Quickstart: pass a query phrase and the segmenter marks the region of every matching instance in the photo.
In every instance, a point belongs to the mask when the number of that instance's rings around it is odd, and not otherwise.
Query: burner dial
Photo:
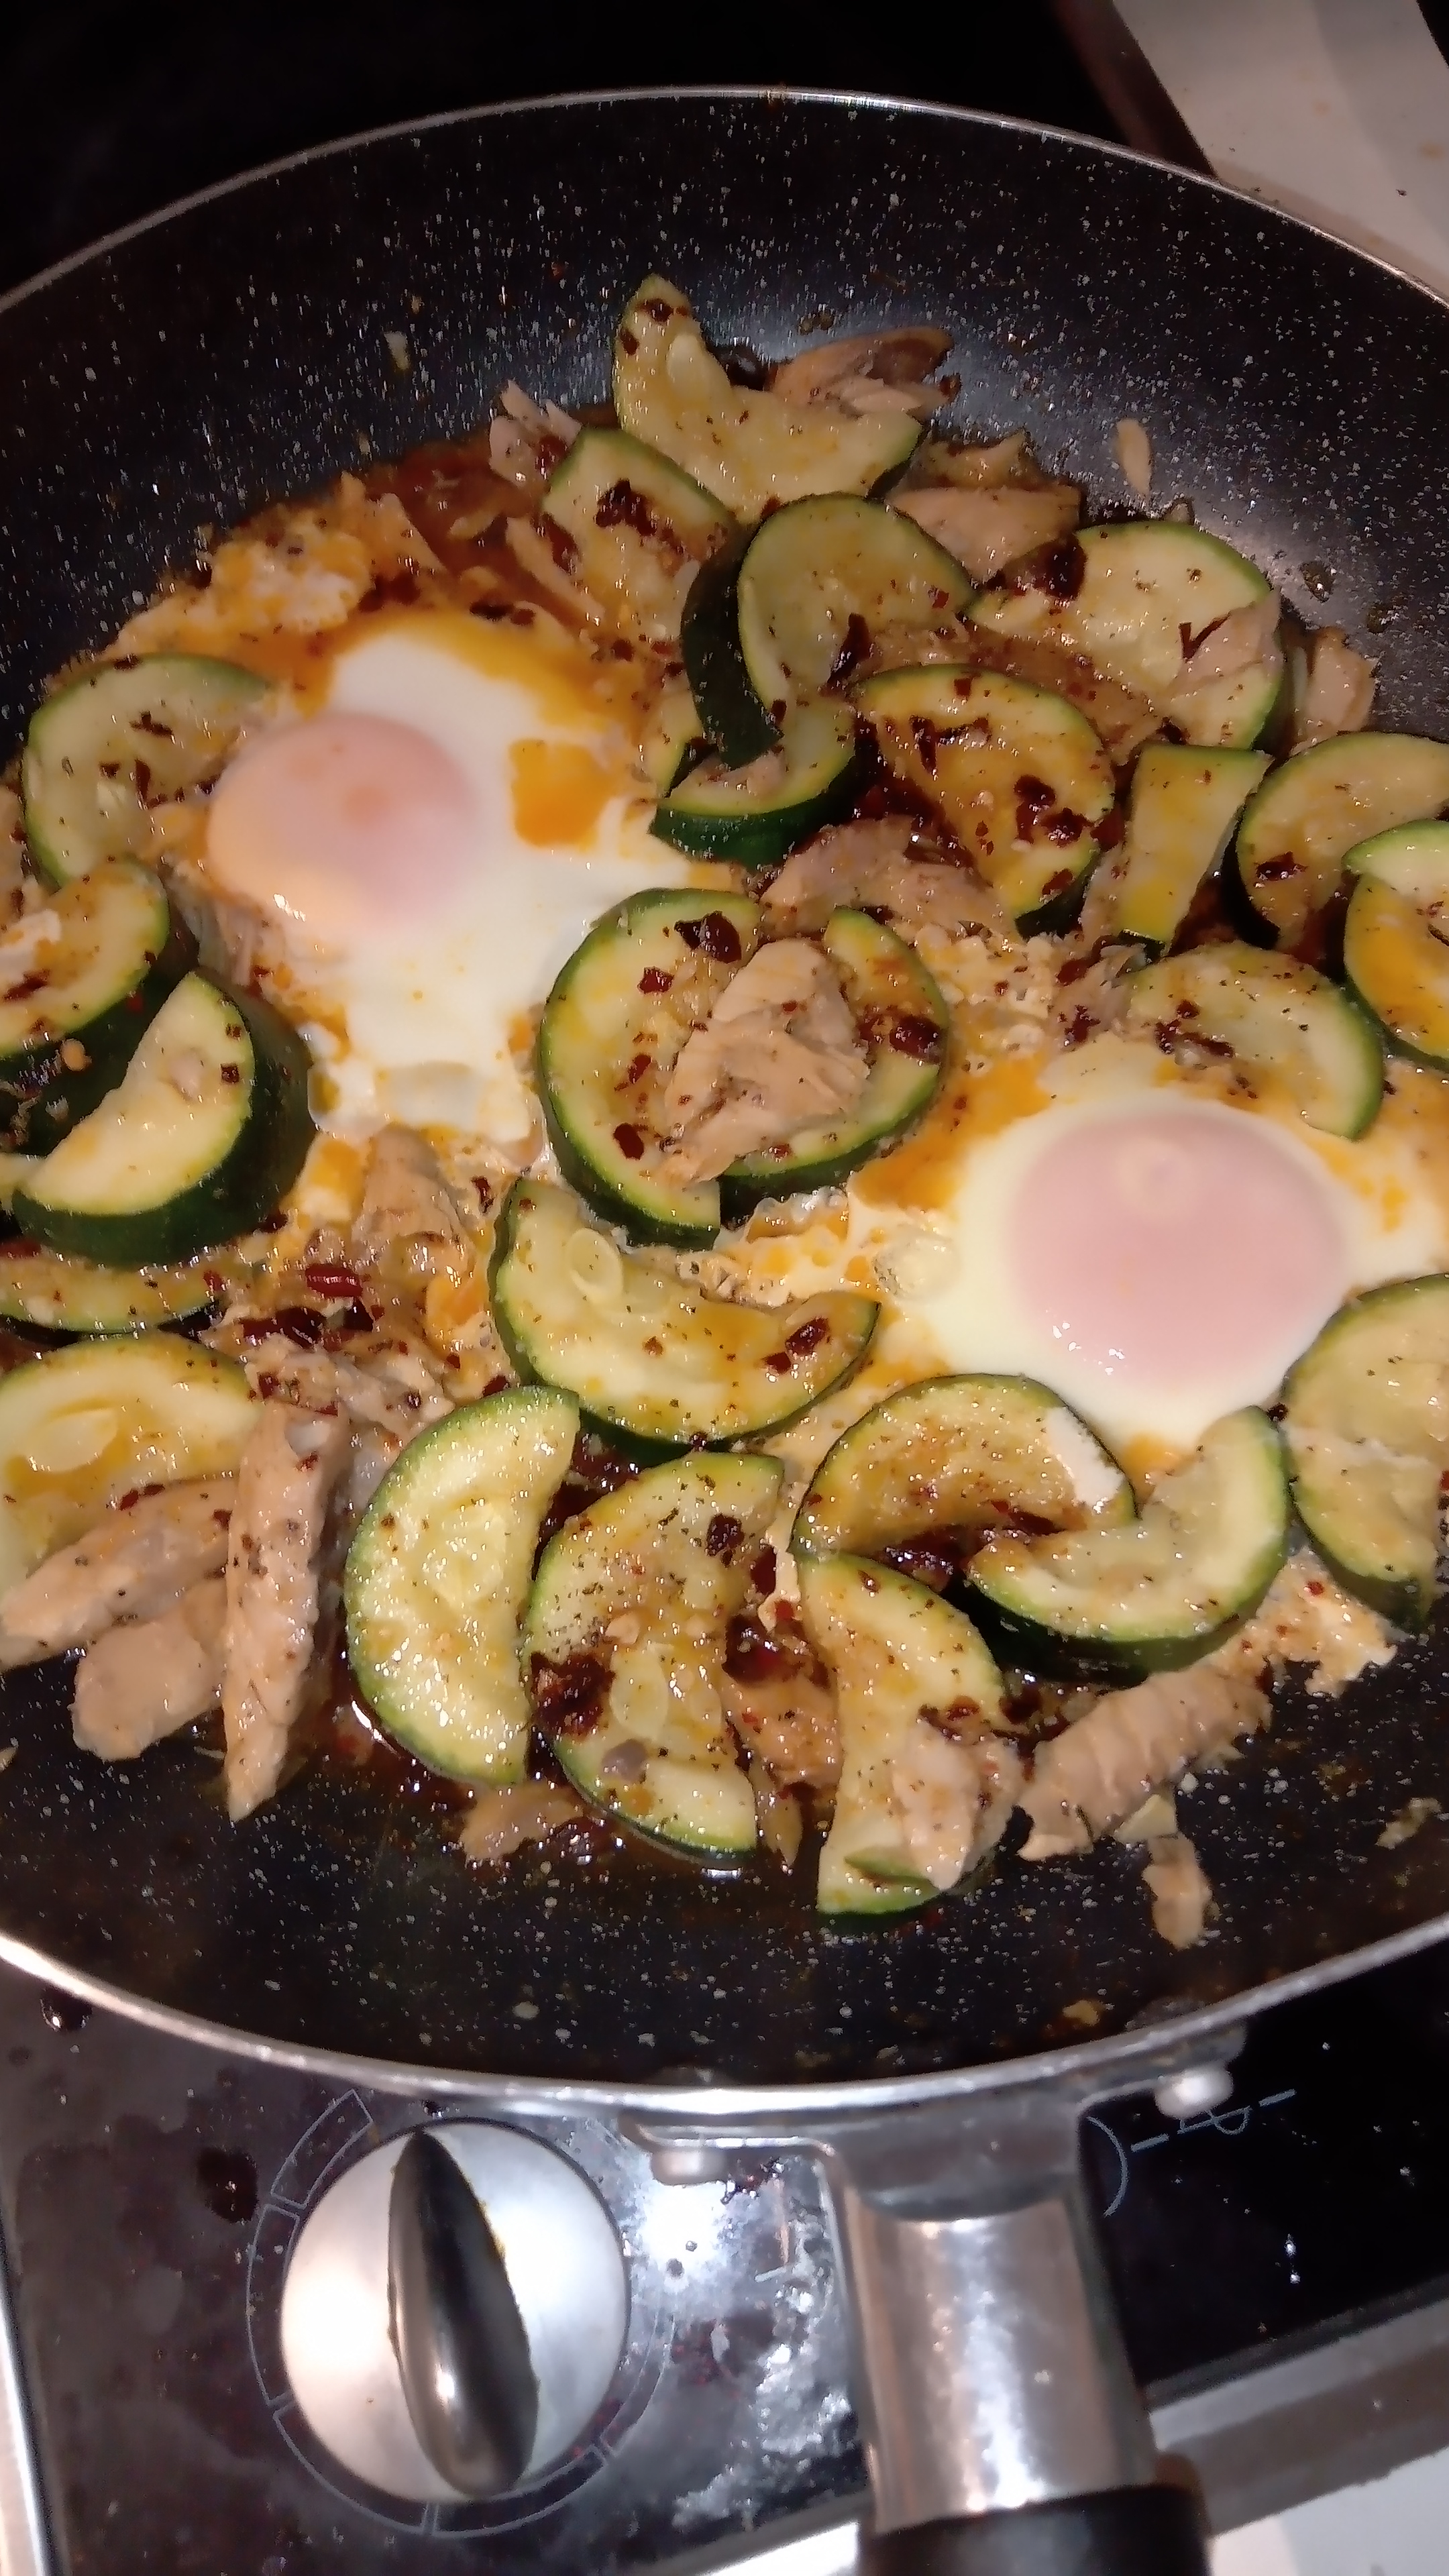
[[[578,2168],[531,2134],[493,2123],[448,2120],[392,2139],[349,2168],[314,2207],[297,2237],[283,2288],[280,2323],[283,2358],[298,2404],[317,2437],[353,2475],[397,2497],[419,2502],[488,2496],[540,2474],[577,2444],[603,2405],[626,2345],[629,2283],[617,2233],[600,2197]]]

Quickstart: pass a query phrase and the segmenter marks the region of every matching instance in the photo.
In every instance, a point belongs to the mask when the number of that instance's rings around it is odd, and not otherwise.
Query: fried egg
[[[283,959],[277,997],[301,1026],[323,1074],[316,1104],[324,1130],[362,1137],[388,1120],[451,1130],[461,1139],[518,1148],[537,1116],[515,1057],[527,1048],[526,1014],[542,1001],[557,970],[609,904],[648,885],[694,882],[700,871],[647,835],[650,805],[634,777],[623,687],[545,613],[523,611],[524,623],[448,612],[399,613],[335,654],[313,712],[266,727],[227,769],[211,802],[203,867],[218,892],[252,908],[267,925],[266,955]]]

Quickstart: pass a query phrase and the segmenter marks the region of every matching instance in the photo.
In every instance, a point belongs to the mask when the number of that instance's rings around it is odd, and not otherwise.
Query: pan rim
[[[1006,2096],[1034,2083],[1070,2084],[1080,2105],[1150,2084],[1164,2069],[1229,2053],[1244,2024],[1265,2010],[1413,1956],[1449,1937],[1449,1913],[1208,2003],[1162,2014],[1140,2028],[976,2066],[815,2084],[669,2084],[505,2074],[364,2056],[245,2030],[132,1993],[0,1930],[0,1963],[160,2034],[255,2063],[325,2076],[394,2096],[450,2099],[491,2110],[632,2113],[665,2129],[706,2139],[721,2132],[758,2142],[816,2138],[845,2119]],[[1121,161],[1172,177],[1318,241],[1449,313],[1449,299],[1385,258],[1219,179],[1127,145],[1033,120],[885,92],[724,83],[552,93],[489,103],[381,125],[279,157],[184,196],[113,231],[0,294],[0,319],[110,254],[201,208],[316,163],[458,127],[552,112],[677,102],[813,107],[919,117],[1066,145],[1090,161]]]
[[[1043,138],[1086,154],[1170,173],[1176,180],[1237,204],[1253,204],[1261,216],[1327,244],[1349,258],[1390,277],[1441,310],[1449,311],[1449,300],[1401,266],[1319,225],[1204,171],[1198,171],[1133,146],[1040,121],[884,91],[819,89],[785,84],[720,83],[545,93],[515,100],[494,101],[372,127],[262,163],[175,200],[104,235],[0,294],[0,318],[85,266],[195,210],[295,170],[377,144],[416,138],[456,126],[565,109],[611,107],[670,101],[738,102],[782,106],[807,105],[912,115]]]

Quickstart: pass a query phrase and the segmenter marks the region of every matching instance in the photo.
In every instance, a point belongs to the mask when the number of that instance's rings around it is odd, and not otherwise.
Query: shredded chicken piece
[[[356,477],[343,474],[333,495],[311,507],[289,511],[281,536],[242,534],[222,540],[208,555],[209,580],[204,590],[180,586],[130,619],[110,649],[110,656],[182,647],[194,650],[232,650],[239,632],[253,636],[273,632],[303,636],[332,631],[344,624],[375,584],[400,572],[440,573],[443,566],[394,493],[370,495]]]
[[[995,488],[1012,483],[1039,484],[1045,480],[1030,453],[1029,434],[1024,428],[991,442],[959,445],[948,439],[929,439],[923,442],[914,461],[914,477],[921,483],[933,485],[951,484],[968,489]]]
[[[975,580],[986,581],[1034,548],[1055,542],[1076,528],[1081,498],[1078,488],[1062,481],[1036,485],[1016,484],[911,488],[896,495],[891,506],[910,518],[965,567]]]
[[[1391,1661],[1397,1647],[1393,1631],[1380,1615],[1345,1591],[1310,1548],[1298,1548],[1279,1572],[1255,1614],[1209,1660],[1213,1667],[1231,1675],[1247,1674],[1255,1678],[1266,1666],[1279,1673],[1290,1664],[1309,1665],[1306,1687],[1311,1696],[1336,1696],[1365,1670]]]
[[[780,1787],[769,1765],[756,1754],[747,1753],[746,1759],[761,1840],[766,1848],[776,1855],[787,1869],[792,1869],[798,1857],[803,1837],[804,1817],[799,1800],[789,1789]]]
[[[749,1752],[765,1766],[777,1788],[802,1786],[821,1791],[833,1790],[839,1779],[842,1755],[834,1694],[828,1682],[815,1679],[803,1663],[796,1672],[756,1683],[743,1683],[724,1672],[719,1683],[726,1717]]]
[[[398,1247],[416,1247],[421,1254],[441,1255],[444,1267],[448,1256],[464,1250],[471,1259],[473,1241],[431,1147],[415,1129],[389,1125],[374,1140],[355,1230],[359,1242],[374,1256]]]
[[[1101,1031],[1113,1028],[1124,1018],[1131,998],[1132,976],[1144,963],[1145,952],[1139,944],[1115,941],[1069,982],[1056,982],[1048,1022],[1061,1042],[1075,1047]]]
[[[904,818],[890,817],[827,828],[789,858],[763,896],[770,924],[802,932],[818,931],[838,906],[852,905],[887,911],[895,923],[909,930],[929,922],[951,932],[979,930],[1009,947],[1018,945],[1012,920],[996,894],[967,866],[910,856],[911,824]]]
[[[926,419],[941,406],[942,390],[927,382],[951,348],[950,336],[933,326],[909,326],[870,334],[829,339],[775,368],[771,389],[785,401],[802,405],[828,399],[856,412],[895,408]]]
[[[1120,469],[1131,490],[1144,502],[1149,497],[1153,475],[1153,460],[1150,440],[1144,425],[1135,418],[1125,417],[1116,422],[1114,445]]]
[[[107,1760],[130,1760],[158,1741],[219,1706],[222,1683],[222,1639],[226,1602],[225,1578],[218,1573],[195,1585],[163,1614],[112,1627],[88,1647],[76,1668],[72,1714],[73,1734],[78,1747]]]
[[[1040,1746],[1020,1801],[1034,1828],[1021,1854],[1024,1860],[1038,1860],[1087,1849],[1092,1840],[1134,1813],[1153,1790],[1177,1778],[1194,1758],[1225,1749],[1237,1738],[1266,1724],[1270,1706],[1262,1689],[1250,1678],[1225,1674],[1204,1662],[1181,1671],[1158,1674],[1131,1689],[1107,1694],[1061,1734]]]
[[[1229,677],[1258,664],[1282,663],[1276,636],[1282,613],[1281,601],[1272,593],[1257,602],[1231,611],[1185,644],[1182,674],[1173,691],[1174,697]]]
[[[502,389],[500,413],[489,426],[490,463],[498,474],[535,498],[540,496],[554,467],[578,436],[582,424],[550,400],[541,408],[512,380]]]
[[[197,1582],[220,1571],[226,1560],[229,1523],[236,1497],[235,1479],[224,1476],[175,1484],[108,1513],[77,1541],[59,1550],[9,1591],[0,1605],[0,1668],[89,1644],[122,1617],[147,1620],[168,1610]]]
[[[1151,1897],[1154,1929],[1175,1949],[1193,1947],[1202,1937],[1213,1890],[1190,1839],[1178,1833],[1147,1842],[1148,1859],[1141,1875]]]
[[[1442,1813],[1440,1802],[1432,1796],[1411,1797],[1405,1805],[1385,1826],[1376,1839],[1377,1848],[1392,1850],[1400,1847],[1418,1834],[1424,1826]]]
[[[495,1863],[507,1858],[529,1841],[541,1841],[561,1826],[582,1818],[587,1810],[574,1791],[560,1783],[529,1781],[476,1791],[458,1839],[459,1847],[470,1860]]]
[[[227,1747],[225,1774],[229,1814],[237,1822],[275,1792],[292,1728],[301,1708],[319,1607],[318,1559],[329,1497],[348,1460],[349,1438],[345,1414],[317,1415],[269,1402],[242,1456],[227,1559],[222,1703]]]
[[[1022,1789],[1020,1760],[1009,1740],[984,1729],[973,1739],[954,1739],[923,1719],[916,1723],[908,1750],[892,1759],[889,1778],[891,1806],[901,1827],[905,1856],[935,1888],[950,1888],[995,1847]]]
[[[868,1068],[849,1009],[830,964],[819,949],[802,940],[782,940],[764,944],[725,988],[708,1021],[688,1038],[675,1062],[664,1096],[664,1111],[676,1133],[664,1166],[670,1175],[691,1181],[715,1177],[735,1159],[853,1107],[867,1083]]]
[[[1301,685],[1296,687],[1289,742],[1290,751],[1296,752],[1337,736],[1366,728],[1372,713],[1376,682],[1374,663],[1349,645],[1344,628],[1329,626],[1307,639]]]

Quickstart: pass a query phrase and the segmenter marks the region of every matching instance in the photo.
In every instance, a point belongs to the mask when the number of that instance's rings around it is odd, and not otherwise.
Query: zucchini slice
[[[64,885],[41,912],[28,915],[0,943],[0,1146],[11,1151],[45,1154],[118,1083],[143,1033],[171,991],[196,960],[196,941],[179,915],[172,913],[158,876],[139,862],[123,859],[100,862],[91,873]]]
[[[1114,867],[1113,928],[1116,935],[1163,951],[1171,945],[1201,885],[1214,873],[1229,846],[1238,815],[1270,764],[1265,752],[1148,743],[1140,753],[1133,776],[1124,844]]]
[[[751,866],[774,865],[826,823],[846,812],[852,799],[858,764],[854,714],[850,704],[824,697],[793,710],[785,719],[778,743],[740,767],[730,768],[714,757],[695,765],[658,805],[650,830],[658,837],[690,855],[719,858]]]
[[[861,684],[854,695],[891,769],[943,816],[962,849],[1003,900],[1024,932],[1064,927],[1077,909],[1099,846],[1092,830],[1112,806],[1116,789],[1111,764],[1093,727],[1066,699],[1021,680],[944,663],[884,673]]]
[[[94,1523],[108,1506],[147,1486],[233,1472],[258,1415],[242,1367],[169,1332],[155,1332],[128,1339],[77,1342],[44,1355],[0,1379],[0,1594]]]
[[[1201,530],[1172,522],[1144,520],[1085,528],[1075,538],[1006,573],[979,593],[970,615],[999,633],[1054,641],[1089,659],[1098,672],[1146,695],[1192,744],[1249,746],[1268,722],[1281,685],[1281,658],[1276,653],[1222,680],[1189,689],[1193,647],[1227,616],[1268,600],[1271,587],[1254,565],[1228,545]]]
[[[178,984],[147,1030],[120,1084],[65,1139],[12,1199],[13,1212],[22,1229],[52,1249],[123,1267],[182,1261],[249,1228],[270,1212],[301,1169],[313,1131],[306,1100],[309,1059],[303,1041],[277,1013],[254,996],[236,996],[194,971]]]
[[[221,1284],[218,1274],[198,1262],[122,1271],[53,1252],[25,1240],[0,1243],[0,1317],[25,1326],[77,1335],[123,1334],[146,1330],[201,1313],[216,1300]]]
[[[842,666],[860,662],[883,627],[928,627],[965,610],[973,591],[963,567],[911,520],[877,503],[834,493],[796,502],[766,518],[748,542],[702,574],[688,603],[682,639],[685,664],[702,722],[727,759],[739,763],[753,758],[775,739],[788,710],[825,690]]]
[[[1095,1437],[1053,1392],[1027,1378],[982,1373],[929,1379],[888,1397],[843,1433],[822,1461],[799,1508],[790,1540],[793,1553],[807,1559],[839,1551],[868,1557],[932,1534],[956,1542],[964,1555],[994,1528],[1033,1525],[1063,1531],[1135,1520],[1135,1502],[1125,1475]]]
[[[570,567],[617,628],[632,639],[652,644],[674,642],[695,568],[732,534],[734,523],[728,511],[676,464],[623,430],[584,429],[552,474],[541,505],[543,514],[562,531],[575,553]]]
[[[883,1914],[917,1907],[953,1886],[984,1859],[1006,1826],[1020,1774],[1013,1747],[991,1736],[1002,1720],[1002,1677],[971,1621],[928,1589],[885,1567],[845,1555],[801,1565],[801,1614],[811,1642],[834,1676],[842,1762],[831,1827],[820,1857],[816,1904],[822,1913]]]
[[[661,1465],[595,1503],[555,1534],[540,1560],[527,1613],[523,1654],[538,1720],[567,1776],[587,1799],[652,1836],[695,1851],[740,1856],[755,1847],[756,1815],[753,1794],[722,1708],[721,1682],[728,1621],[744,1608],[752,1561],[775,1510],[783,1470],[776,1461],[755,1455],[714,1455]]]
[[[432,1770],[494,1785],[523,1778],[532,1717],[520,1655],[520,1637],[542,1522],[570,1464],[579,1425],[578,1407],[569,1396],[546,1388],[515,1388],[459,1409],[406,1447],[379,1486],[349,1548],[343,1582],[348,1658],[366,1701],[392,1736]]]
[[[655,1066],[670,1067],[691,1027],[704,1020],[734,974],[756,951],[764,922],[760,906],[748,897],[718,893],[649,891],[633,898],[598,922],[560,972],[545,1006],[536,1047],[536,1077],[551,1141],[563,1175],[599,1212],[640,1239],[686,1246],[711,1243],[721,1226],[719,1183],[681,1184],[661,1176],[662,1145],[643,1109],[641,1085]]]
[[[1346,854],[1344,868],[1355,881],[1344,926],[1344,967],[1350,986],[1397,1050],[1436,1070],[1449,1070],[1449,824],[1429,821],[1370,837]]]
[[[681,680],[663,690],[647,721],[640,750],[640,770],[656,798],[663,798],[709,751],[689,684]]]
[[[991,1538],[971,1563],[969,1602],[1001,1653],[1031,1671],[1134,1678],[1195,1661],[1225,1639],[1256,1608],[1287,1554],[1288,1500],[1282,1448],[1272,1422],[1257,1408],[1246,1408],[1213,1424],[1193,1456],[1162,1478],[1134,1523],[1039,1539]]]
[[[1435,1275],[1375,1289],[1346,1305],[1329,1322],[1286,1380],[1284,1433],[1297,1512],[1314,1545],[1343,1583],[1382,1615],[1404,1627],[1423,1626],[1435,1602],[1445,1475],[1449,1468],[1449,1276]]]
[[[499,1218],[491,1286],[494,1321],[518,1373],[577,1395],[588,1423],[637,1456],[659,1458],[698,1443],[722,1444],[776,1430],[850,1375],[865,1354],[879,1311],[870,1299],[848,1292],[831,1292],[768,1310],[713,1297],[680,1279],[656,1257],[623,1252],[567,1190],[525,1179],[514,1184]]]
[[[43,703],[32,717],[21,764],[26,836],[38,870],[54,886],[85,873],[103,858],[145,853],[151,846],[149,807],[209,782],[218,774],[246,721],[257,713],[269,683],[230,662],[171,653],[102,664]]]
[[[866,1085],[853,1109],[839,1119],[801,1129],[788,1139],[734,1162],[720,1179],[724,1218],[733,1223],[761,1200],[833,1186],[869,1158],[890,1150],[928,1109],[944,1073],[949,1035],[949,1009],[937,985],[912,947],[866,913],[842,907],[829,917],[819,943],[836,970],[847,1002],[865,1044],[869,1067]]]
[[[1345,857],[1358,843],[1404,824],[1432,817],[1449,805],[1449,745],[1402,734],[1363,732],[1334,738],[1293,756],[1270,774],[1248,802],[1236,835],[1236,868],[1243,891],[1257,918],[1286,946],[1299,939],[1311,918],[1338,891]]]
[[[921,437],[921,424],[897,410],[854,415],[828,403],[796,405],[770,391],[737,388],[708,348],[684,294],[653,274],[642,283],[623,314],[614,343],[613,398],[618,421],[626,431],[670,458],[741,519],[759,519],[769,502],[786,503],[814,493],[865,492],[906,462]]]
[[[1376,1116],[1382,1095],[1383,1051],[1372,1019],[1343,988],[1291,956],[1269,954],[1240,942],[1196,948],[1158,962],[1131,978],[1125,1026],[1128,1033],[1153,1033],[1164,1052],[1201,1047],[1215,1060],[1232,1059],[1251,1076],[1269,1076],[1284,1086],[1309,1126],[1348,1139],[1362,1134]]]

